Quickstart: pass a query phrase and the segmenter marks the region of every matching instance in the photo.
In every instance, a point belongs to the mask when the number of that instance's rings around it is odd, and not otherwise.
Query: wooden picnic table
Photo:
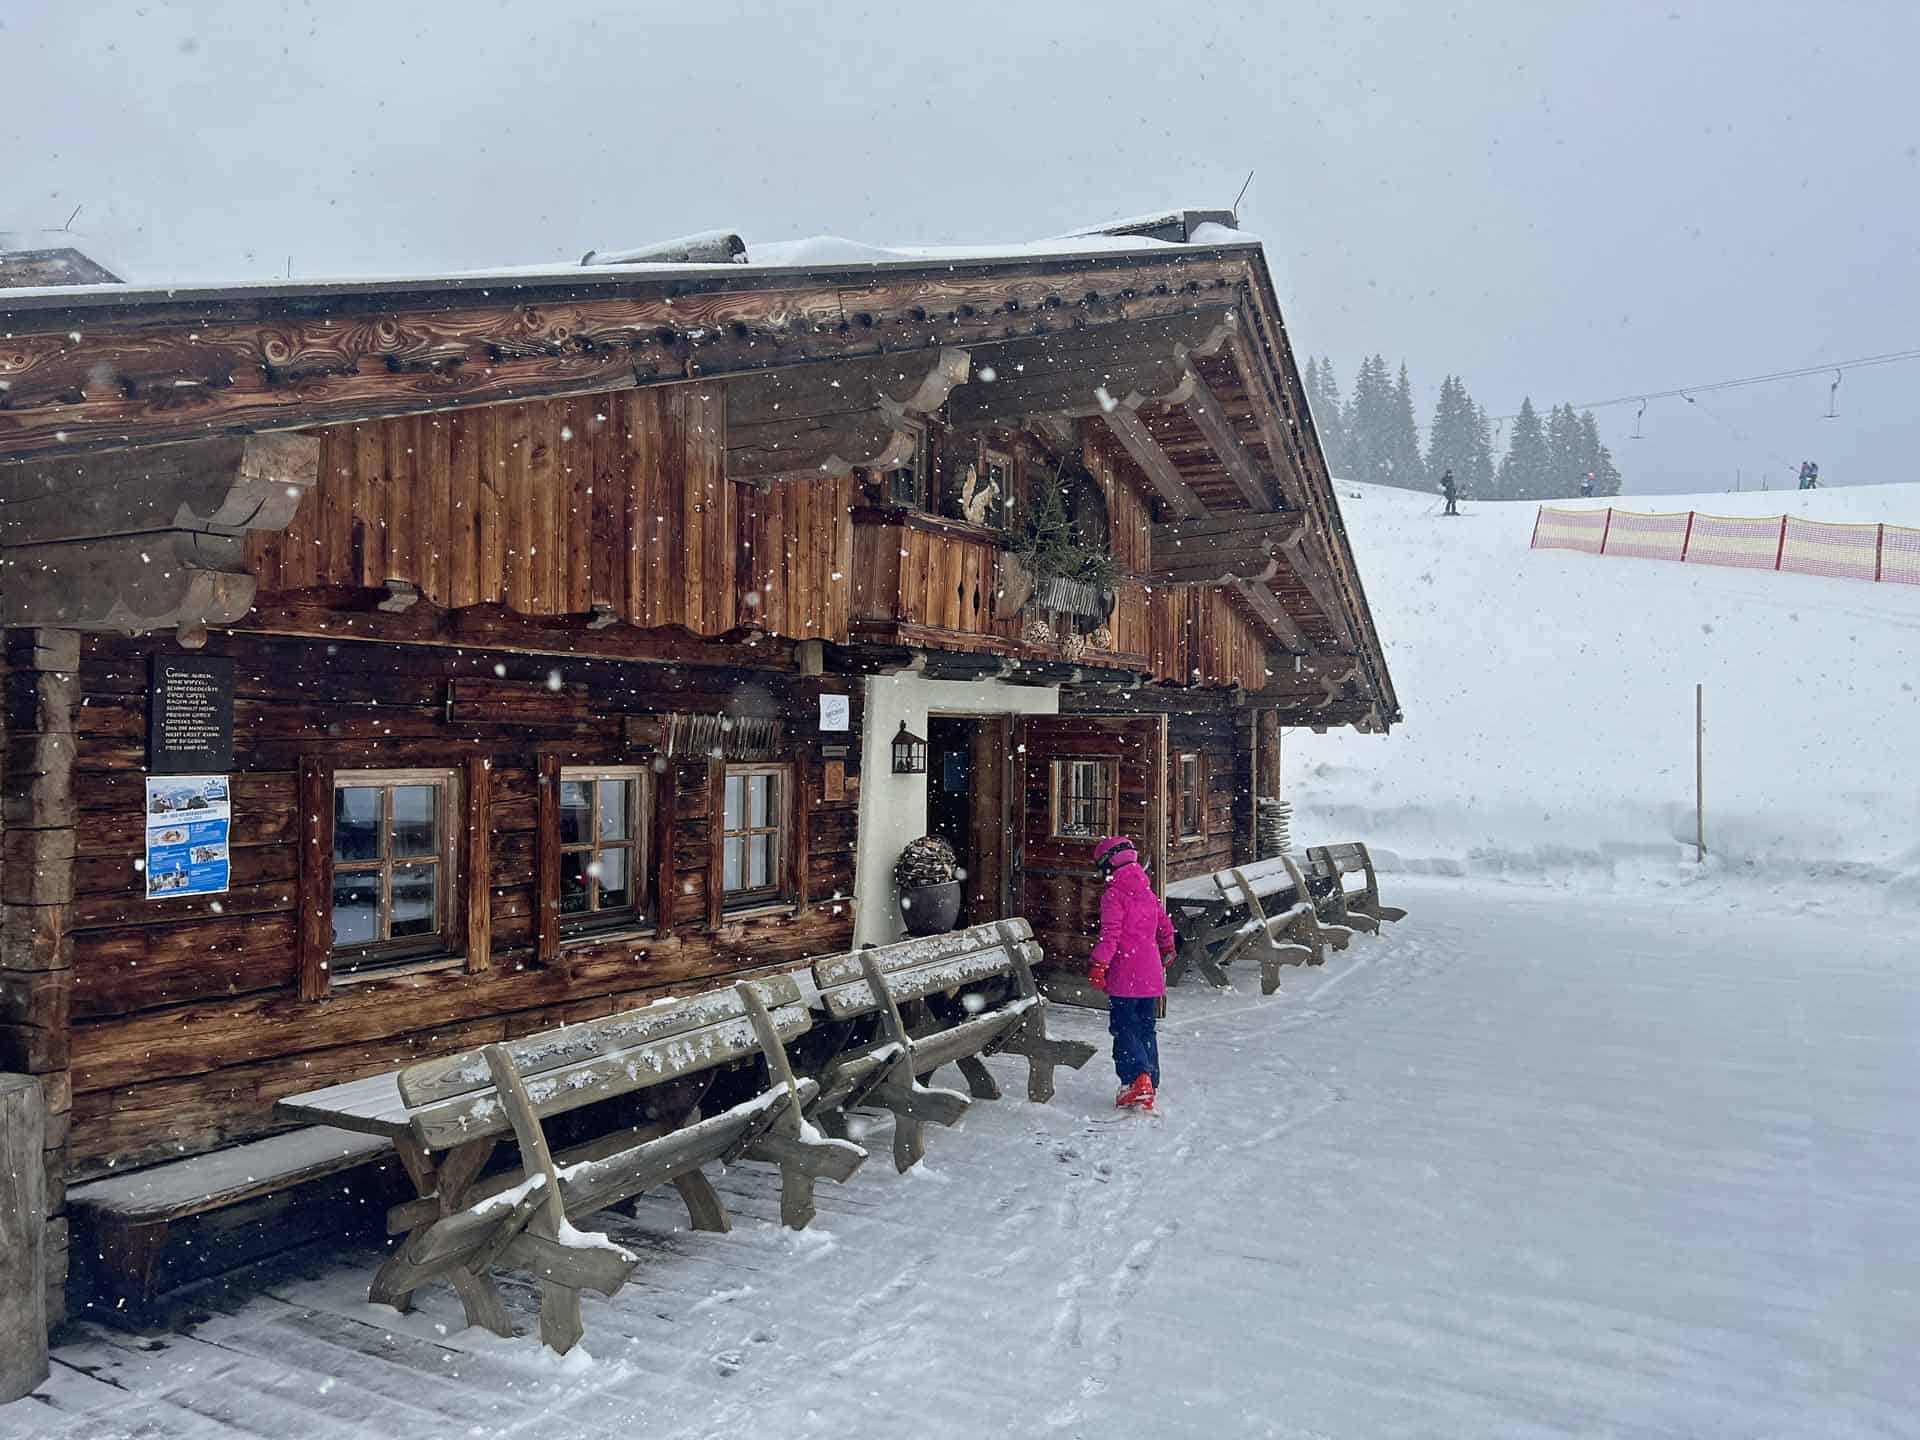
[[[1168,883],[1165,892],[1165,903],[1174,925],[1178,944],[1169,984],[1177,984],[1189,969],[1197,967],[1210,984],[1225,989],[1230,983],[1224,970],[1213,960],[1217,948],[1238,930],[1245,917],[1236,917],[1236,904],[1223,893],[1212,873]]]

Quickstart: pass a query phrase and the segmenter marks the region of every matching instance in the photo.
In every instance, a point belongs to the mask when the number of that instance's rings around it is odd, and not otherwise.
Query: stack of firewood
[[[1291,804],[1283,799],[1261,797],[1257,802],[1256,840],[1259,857],[1266,860],[1292,851],[1290,831]]]

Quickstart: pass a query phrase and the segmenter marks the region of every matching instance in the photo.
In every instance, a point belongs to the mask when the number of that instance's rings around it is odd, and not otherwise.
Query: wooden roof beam
[[[1239,331],[1235,306],[1214,304],[1163,317],[1059,335],[1023,338],[972,347],[973,376],[953,394],[948,417],[959,426],[1049,414],[1091,416],[1116,403],[1182,404],[1192,391],[1186,368],[1187,356],[1219,353]]]
[[[1236,434],[1221,402],[1194,365],[1191,354],[1182,354],[1182,365],[1190,383],[1183,407],[1206,441],[1249,506],[1256,511],[1270,510],[1274,503],[1265,478],[1248,450]]]
[[[1206,512],[1204,504],[1186,482],[1165,452],[1154,438],[1135,407],[1122,403],[1103,411],[1102,418],[1128,455],[1141,470],[1160,497],[1176,514],[1185,517],[1198,517]]]
[[[1351,653],[1357,648],[1347,609],[1342,603],[1329,574],[1307,551],[1308,532],[1303,528],[1283,543],[1282,553],[1294,578],[1307,590],[1335,630],[1342,638],[1347,651]]]
[[[1297,656],[1306,656],[1312,653],[1311,645],[1287,613],[1277,597],[1263,581],[1240,579],[1232,581],[1230,588],[1269,631],[1288,653]]]
[[[727,384],[726,464],[728,479],[763,487],[784,476],[842,474],[858,466],[886,469],[906,462],[919,442],[915,421],[939,408],[969,373],[970,360],[965,349],[943,348],[848,365],[773,372]]]
[[[1301,527],[1304,517],[1298,512],[1269,513],[1229,512],[1192,520],[1152,525],[1150,578],[1162,581],[1216,583],[1230,579],[1271,580],[1281,571],[1280,546]]]
[[[246,532],[284,529],[318,477],[320,440],[309,434],[231,436],[135,450],[0,465],[0,558],[8,577],[0,592],[0,622],[10,627],[47,627],[140,634],[170,628],[188,649],[204,644],[209,626],[230,624],[249,613],[257,583],[246,567]]]

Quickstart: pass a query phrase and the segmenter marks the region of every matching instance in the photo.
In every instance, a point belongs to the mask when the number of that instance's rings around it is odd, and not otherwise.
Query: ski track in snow
[[[605,1221],[644,1261],[620,1296],[583,1303],[589,1362],[555,1363],[537,1347],[537,1291],[522,1277],[501,1286],[524,1337],[509,1343],[466,1329],[450,1289],[430,1285],[407,1317],[364,1303],[374,1251],[356,1247],[265,1274],[186,1335],[143,1338],[80,1325],[43,1395],[0,1410],[0,1440],[192,1440],[419,1437],[841,1437],[908,1425],[920,1435],[1393,1437],[1400,1436],[1919,1436],[1920,1144],[1914,1136],[1920,991],[1905,941],[1820,916],[1674,907],[1668,899],[1549,897],[1496,884],[1389,877],[1388,898],[1413,914],[1316,968],[1289,969],[1270,999],[1242,966],[1233,992],[1177,988],[1162,1033],[1166,1115],[1115,1115],[1102,1016],[1055,1008],[1055,1032],[1103,1042],[1085,1071],[1062,1074],[1056,1103],[978,1102],[955,1131],[930,1130],[926,1175],[892,1173],[884,1119],[869,1137],[875,1156],[849,1186],[822,1185],[812,1231],[780,1230],[776,1175],[752,1164],[715,1176],[737,1222],[731,1235],[691,1233],[671,1189]],[[1022,1064],[990,1061],[1010,1098],[1024,1093]]]

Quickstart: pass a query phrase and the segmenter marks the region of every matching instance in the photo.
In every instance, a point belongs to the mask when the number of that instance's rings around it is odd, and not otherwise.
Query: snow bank
[[[1528,549],[1534,504],[1471,502],[1460,519],[1443,518],[1430,496],[1341,482],[1341,504],[1407,719],[1388,736],[1288,734],[1285,777],[1302,843],[1359,836],[1387,868],[1523,876],[1598,872],[1623,883],[1672,878],[1694,835],[1693,685],[1705,683],[1707,846],[1720,871],[1780,881],[1814,871],[1892,884],[1890,893],[1920,905],[1920,591],[1899,586]],[[1920,484],[1817,491],[1623,497],[1630,508],[1920,525]]]

